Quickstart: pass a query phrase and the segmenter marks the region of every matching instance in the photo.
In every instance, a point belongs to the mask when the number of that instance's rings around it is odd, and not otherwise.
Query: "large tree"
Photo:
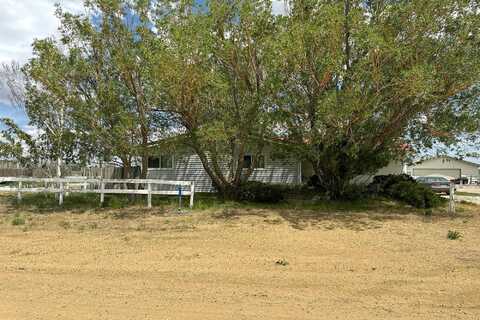
[[[115,1],[93,0],[85,2],[85,15],[75,15],[65,12],[58,5],[56,13],[60,21],[60,38],[56,40],[40,40],[35,43],[36,51],[41,53],[43,57],[50,57],[52,52],[68,63],[69,69],[61,68],[62,64],[51,75],[58,75],[48,87],[37,76],[36,83],[40,83],[45,94],[65,103],[71,109],[72,123],[78,142],[79,154],[88,160],[106,160],[119,159],[123,165],[125,178],[130,177],[131,167],[139,158],[141,165],[141,177],[145,178],[147,174],[149,149],[152,139],[162,125],[154,109],[151,86],[146,58],[150,51],[144,38],[152,34],[150,16],[153,12],[151,1]],[[31,77],[36,74],[44,74],[46,79],[53,67],[51,64],[36,63],[34,68],[27,68],[27,74]],[[48,48],[38,45],[44,42],[50,43]]]
[[[33,47],[34,55],[23,68],[26,83],[25,88],[25,110],[31,125],[37,128],[39,134],[36,138],[38,147],[44,150],[42,154],[57,162],[57,176],[62,176],[61,167],[64,162],[75,161],[79,154],[76,145],[77,140],[73,126],[72,118],[73,108],[69,99],[71,92],[72,82],[68,76],[72,71],[73,65],[55,44],[52,39],[35,40]]]
[[[458,103],[452,106],[451,98],[469,88],[479,79],[480,57],[480,13],[477,1],[440,0],[384,1],[345,0],[341,1],[314,0],[289,1],[290,12],[279,19],[281,31],[276,33],[276,74],[281,85],[277,93],[275,119],[281,130],[273,133],[281,136],[284,145],[311,163],[322,187],[336,197],[342,196],[350,180],[357,175],[374,171],[395,157],[406,143],[414,143],[443,133],[436,129],[445,114],[462,112]],[[466,122],[454,123],[454,117],[448,119],[450,131],[456,126],[458,133],[469,126]]]
[[[248,169],[244,169],[244,156],[247,151],[259,155],[264,147],[264,137],[269,128],[268,115],[271,97],[270,78],[266,62],[272,58],[273,53],[267,48],[274,30],[274,22],[269,1],[207,1],[201,6],[196,6],[189,1],[185,1],[164,11],[157,23],[160,35],[156,40],[156,53],[151,64],[153,76],[156,80],[159,105],[170,114],[176,125],[177,133],[183,133],[182,142],[196,153],[220,194],[228,196],[233,195],[240,185],[246,181],[253,171],[254,163]]]

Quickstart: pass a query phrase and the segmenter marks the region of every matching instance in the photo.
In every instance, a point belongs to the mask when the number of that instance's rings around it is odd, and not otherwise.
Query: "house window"
[[[156,157],[157,158],[149,157],[148,162],[148,168],[159,168],[160,166],[160,158]]]
[[[261,169],[265,168],[265,159],[264,155],[258,155],[256,158],[255,164],[255,168],[263,168]]]
[[[251,167],[252,163],[252,155],[244,155],[243,164],[243,168],[246,169]]]
[[[148,163],[148,168],[153,169],[173,169],[174,162],[173,157],[173,155],[162,155],[158,157],[153,157],[149,158]]]
[[[255,168],[265,168],[265,159],[264,155],[260,155],[256,157],[255,158]],[[253,157],[252,155],[244,155],[243,168],[246,169],[252,167]]]

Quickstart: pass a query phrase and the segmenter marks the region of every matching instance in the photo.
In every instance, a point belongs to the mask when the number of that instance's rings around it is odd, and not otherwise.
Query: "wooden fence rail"
[[[149,208],[151,208],[152,195],[177,195],[181,198],[183,196],[189,196],[190,203],[189,204],[191,209],[193,207],[195,188],[194,182],[184,181],[171,181],[151,179],[96,179],[77,177],[79,178],[29,178],[7,177],[0,177],[0,183],[10,182],[18,184],[16,187],[10,186],[0,187],[0,191],[11,192],[16,192],[18,200],[21,201],[22,197],[22,193],[32,193],[47,192],[59,194],[59,204],[62,205],[64,197],[70,193],[95,193],[100,194],[100,202],[103,203],[105,194],[138,194],[147,195],[147,203]],[[176,187],[176,190],[156,190],[151,187],[155,185],[172,186]],[[129,185],[134,185],[135,189],[106,188],[119,184],[124,186]],[[33,187],[27,184],[38,184]],[[143,189],[137,188],[141,185]]]

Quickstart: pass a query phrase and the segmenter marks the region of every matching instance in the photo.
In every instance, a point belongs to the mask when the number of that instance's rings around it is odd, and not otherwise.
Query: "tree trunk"
[[[61,157],[57,157],[56,174],[58,178],[61,178],[62,174],[61,169],[62,161]]]
[[[148,170],[148,161],[149,157],[148,152],[144,152],[144,153],[142,156],[141,173],[140,177],[141,179],[145,179],[147,178]]]
[[[149,132],[146,126],[142,125],[141,133],[142,135],[142,156],[140,179],[145,179],[147,178],[148,168],[148,159],[149,155],[148,144],[148,138]]]

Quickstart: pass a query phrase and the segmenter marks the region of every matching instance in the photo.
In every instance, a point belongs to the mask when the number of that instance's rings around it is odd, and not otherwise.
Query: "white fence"
[[[193,206],[195,187],[194,182],[182,181],[170,181],[150,179],[103,179],[73,178],[31,178],[1,177],[0,182],[12,182],[17,184],[16,186],[0,187],[0,191],[11,192],[16,192],[18,200],[21,201],[22,197],[22,193],[32,193],[47,192],[59,194],[59,204],[62,205],[64,197],[70,193],[96,193],[100,194],[100,202],[103,203],[105,194],[142,194],[147,195],[147,203],[149,208],[151,208],[152,195],[177,195],[181,198],[183,196],[189,196],[190,203],[189,204],[191,209]],[[177,187],[177,191],[169,190],[156,190],[152,187],[158,185],[164,185]],[[123,185],[125,188],[114,188],[106,189],[110,185]],[[128,184],[135,186],[135,189],[126,189]],[[143,185],[143,189],[138,187]]]

